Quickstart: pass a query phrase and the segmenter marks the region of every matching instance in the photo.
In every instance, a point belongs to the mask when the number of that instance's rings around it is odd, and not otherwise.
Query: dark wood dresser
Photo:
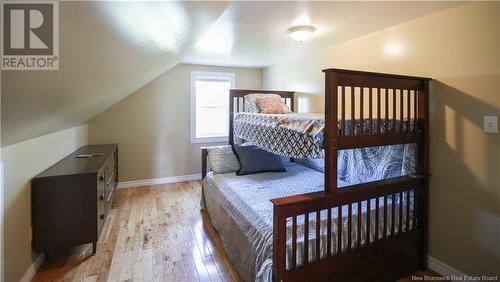
[[[63,251],[80,244],[93,243],[93,253],[96,253],[96,244],[107,215],[112,205],[114,192],[118,182],[118,145],[113,143],[108,145],[94,145],[84,146],[35,177],[32,181],[32,211],[33,247],[36,252],[44,252],[48,255]],[[95,154],[90,157],[76,157],[86,154]]]

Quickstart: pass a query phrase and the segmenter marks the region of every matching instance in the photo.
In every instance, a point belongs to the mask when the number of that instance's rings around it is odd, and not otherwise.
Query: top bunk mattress
[[[251,142],[268,151],[277,154],[295,158],[322,158],[323,154],[322,143],[323,143],[324,121],[324,115],[320,114],[299,114],[295,113],[287,114],[266,114],[241,112],[234,115],[233,128],[234,136],[243,140]]]
[[[308,113],[272,114],[267,114],[243,112],[234,114],[233,127],[234,136],[242,140],[251,142],[260,147],[270,152],[277,154],[294,158],[305,159],[318,159],[324,157],[323,145],[325,121],[324,114]],[[385,119],[371,119],[372,130],[370,130],[370,121],[366,118],[361,127],[361,120],[357,119],[353,122],[350,120],[345,120],[345,127],[339,122],[337,128],[340,135],[344,129],[348,134],[354,124],[354,133],[358,136],[362,128],[364,132],[372,132],[376,131],[380,122],[380,129],[382,133],[388,128],[405,126],[405,123],[397,120],[394,126],[392,120],[385,121]],[[414,124],[411,120],[408,125],[412,131]]]

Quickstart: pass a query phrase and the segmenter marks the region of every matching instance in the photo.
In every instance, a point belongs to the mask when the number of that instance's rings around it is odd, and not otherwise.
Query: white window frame
[[[196,138],[196,97],[195,84],[196,80],[202,79],[209,80],[230,81],[230,87],[231,89],[235,88],[235,73],[219,72],[193,71],[191,73],[191,97],[190,120],[190,135],[191,143],[205,143],[224,142],[228,142],[228,136],[206,137]]]

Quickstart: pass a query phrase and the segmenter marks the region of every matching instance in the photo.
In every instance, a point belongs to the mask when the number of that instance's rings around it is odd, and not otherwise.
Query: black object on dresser
[[[32,211],[33,247],[36,252],[46,252],[48,255],[65,250],[80,244],[93,243],[93,253],[96,253],[96,244],[108,212],[111,207],[118,180],[118,145],[113,143],[108,145],[94,145],[84,146],[35,177],[32,181]],[[84,156],[91,154],[94,156]]]

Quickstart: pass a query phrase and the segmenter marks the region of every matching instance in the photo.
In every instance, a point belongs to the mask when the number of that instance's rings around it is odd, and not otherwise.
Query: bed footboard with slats
[[[427,239],[428,149],[428,78],[333,69],[324,70],[326,76],[325,109],[325,191],[271,200],[274,205],[273,232],[273,274],[276,281],[329,281],[334,278],[343,281],[394,281],[426,267]],[[358,148],[402,144],[417,143],[416,174],[339,188],[337,186],[337,163],[338,151]],[[301,233],[298,227],[299,217]]]

